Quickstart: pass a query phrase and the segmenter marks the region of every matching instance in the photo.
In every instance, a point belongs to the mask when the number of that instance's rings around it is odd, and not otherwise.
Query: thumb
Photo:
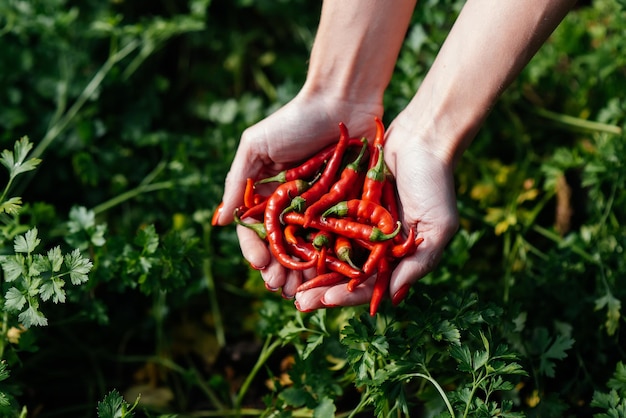
[[[230,169],[225,180],[224,191],[221,204],[214,218],[215,223],[219,225],[226,225],[232,222],[235,209],[243,204],[243,195],[245,190],[247,177],[255,177],[261,168],[260,159],[249,158],[250,153],[246,151],[247,147],[240,146],[236,154]]]
[[[393,304],[396,305],[403,300],[412,285],[435,269],[443,254],[446,245],[456,229],[451,229],[442,235],[436,234],[426,238],[419,246],[414,254],[401,260],[393,271],[389,287],[389,292],[391,296]]]

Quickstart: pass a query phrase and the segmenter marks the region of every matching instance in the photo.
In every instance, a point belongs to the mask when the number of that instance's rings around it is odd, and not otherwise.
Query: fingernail
[[[288,300],[294,299],[295,295],[289,295],[287,294],[283,291],[281,296],[285,299]]]
[[[217,226],[224,204],[225,203],[221,202],[216,209],[212,217],[212,221],[211,222],[212,226]]]
[[[320,300],[320,302],[325,306],[323,307],[330,308],[334,308],[340,306],[336,304],[334,304],[326,303],[324,298],[322,297]]]
[[[278,290],[280,288],[273,288],[266,282],[264,282],[264,284],[267,290],[272,291],[270,292],[274,292]]]
[[[302,309],[300,303],[296,300],[294,303],[295,306],[298,311],[305,313],[313,311],[312,309]]]
[[[392,298],[392,303],[395,307],[396,306],[405,299],[410,289],[410,284],[404,284],[400,289],[396,291]]]
[[[261,267],[259,267],[251,263],[250,262],[250,266],[254,269],[260,271],[264,270],[267,266],[266,265]]]

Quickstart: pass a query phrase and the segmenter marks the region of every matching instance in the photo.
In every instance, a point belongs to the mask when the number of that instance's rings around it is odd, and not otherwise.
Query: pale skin
[[[435,268],[447,244],[457,230],[458,222],[453,177],[455,164],[472,141],[499,96],[520,72],[574,4],[574,0],[467,0],[460,14],[423,82],[409,104],[388,127],[385,140],[385,161],[396,180],[404,230],[415,228],[424,240],[415,255],[403,259],[394,270],[389,287],[392,300],[399,302],[411,285]],[[241,204],[246,178],[273,174],[296,162],[306,158],[337,139],[337,123],[344,122],[353,136],[374,137],[373,116],[383,117],[382,97],[391,77],[415,4],[412,0],[395,0],[392,8],[386,0],[327,0],[324,4],[304,86],[293,100],[275,113],[245,131],[226,180],[222,209],[217,222],[223,226],[231,222],[234,209]],[[372,279],[350,293],[344,285],[315,289],[295,294],[295,289],[311,272],[296,272],[285,269],[273,258],[266,245],[249,229],[237,227],[243,257],[254,267],[259,269],[267,287],[273,290],[282,289],[284,297],[295,297],[296,308],[305,311],[331,306],[346,306],[368,303],[372,292]]]

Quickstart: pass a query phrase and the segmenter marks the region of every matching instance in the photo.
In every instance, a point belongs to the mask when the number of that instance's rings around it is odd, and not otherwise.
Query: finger
[[[282,290],[282,296],[287,299],[291,299],[295,297],[297,287],[302,283],[302,277],[303,275],[301,271],[289,270],[286,277],[285,283]]]
[[[395,305],[408,294],[408,289],[416,282],[433,270],[438,263],[442,255],[443,249],[436,245],[424,241],[413,256],[403,258],[394,270],[390,281],[389,292]]]
[[[337,285],[330,288],[325,292],[321,300],[324,305],[328,307],[343,306],[355,306],[369,303],[372,295],[374,279],[376,278],[372,277],[362,284],[356,287],[353,291],[349,291],[346,284]]]
[[[321,300],[325,292],[330,287],[320,287],[301,292],[296,293],[295,298],[296,298],[295,305],[298,310],[303,312],[307,312],[325,307]]]
[[[276,291],[281,288],[285,285],[287,273],[284,267],[276,260],[272,258],[272,260],[265,269],[261,270],[261,275],[265,283],[267,289],[271,291]]]
[[[266,243],[252,230],[237,224],[236,231],[243,257],[250,263],[252,267],[258,270],[263,270],[270,264],[272,257]]]
[[[232,164],[226,177],[220,212],[216,219],[217,224],[222,225],[226,225],[233,221],[233,214],[236,208],[240,206],[243,202],[243,195],[248,177],[256,178],[262,167],[261,159],[253,157],[251,147],[247,145],[248,141],[244,133]]]

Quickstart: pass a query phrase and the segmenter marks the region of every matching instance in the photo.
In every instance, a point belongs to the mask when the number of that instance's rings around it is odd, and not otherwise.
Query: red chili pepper
[[[267,200],[267,196],[264,196],[260,194],[254,194],[254,198],[253,201],[254,205],[257,205]]]
[[[283,183],[297,179],[311,179],[321,169],[324,164],[332,155],[336,148],[337,144],[331,144],[326,147],[310,158],[298,166],[290,169],[284,170],[273,176],[262,179],[255,183],[259,184],[275,182]],[[361,144],[361,140],[357,138],[350,138],[348,146],[359,145]]]
[[[364,224],[343,218],[320,218],[312,220],[310,227],[321,230],[327,231],[350,238],[362,239],[374,242],[380,242],[389,240],[396,236],[400,231],[402,225],[398,221],[396,229],[392,232],[387,234],[382,231],[376,226]],[[288,212],[283,215],[283,221],[288,224],[304,225],[304,215],[294,212]]]
[[[394,220],[389,212],[382,206],[372,201],[357,199],[351,199],[351,200],[340,202],[326,210],[322,215],[322,218],[326,218],[330,215],[335,215],[341,217],[348,217],[356,219],[359,222],[377,226],[382,231],[386,233],[391,233],[396,226],[397,221]]]
[[[319,287],[328,286],[332,286],[343,282],[347,280],[345,276],[340,273],[334,272],[327,272],[329,273],[322,274],[315,277],[302,283],[296,290],[296,292],[300,292],[308,290]]]
[[[382,242],[376,244],[370,253],[362,268],[363,273],[364,273],[362,277],[358,279],[351,279],[349,282],[347,287],[350,292],[354,291],[356,287],[362,283],[374,273],[381,260],[385,258],[387,249],[389,242]]]
[[[331,188],[316,201],[309,206],[304,213],[305,219],[305,227],[307,227],[310,221],[321,213],[330,206],[337,202],[344,200],[347,193],[357,182],[361,168],[361,162],[367,148],[367,142],[364,138],[361,150],[355,160],[344,168],[339,179],[333,184]]]
[[[377,270],[377,275],[373,289],[370,305],[369,312],[371,316],[375,316],[377,312],[381,302],[388,292],[388,288],[392,272],[392,270],[387,259],[384,256],[380,261]]]
[[[382,121],[379,117],[375,116],[374,119],[376,127],[376,132],[373,144],[376,148],[379,144],[381,147],[385,145],[384,144],[385,136],[384,138],[385,130],[384,125]],[[373,157],[377,158],[377,155]],[[377,161],[374,158],[373,161]],[[370,167],[371,169],[371,164]]]
[[[346,263],[329,254],[326,254],[325,259],[326,266],[329,270],[340,273],[348,279],[353,278],[361,278],[362,272],[358,269],[352,267]],[[310,243],[305,243],[299,236],[297,244],[290,244],[289,249],[293,254],[303,259],[315,259],[318,253]]]
[[[402,243],[396,244],[390,247],[389,254],[394,258],[399,259],[413,254],[416,250],[423,240],[423,238],[415,238],[415,233],[413,228],[411,228],[407,237]]]
[[[392,216],[393,219],[398,220],[400,216],[399,211],[398,202],[396,192],[395,182],[392,176],[389,175],[383,185],[382,192],[381,202],[383,206],[387,209]],[[401,236],[397,235],[393,240],[397,243],[401,242]]]
[[[376,164],[367,171],[363,184],[361,198],[362,200],[371,201],[377,203],[381,202],[382,190],[386,179],[383,147],[379,143],[376,146],[378,157]]]
[[[314,259],[304,262],[296,260],[289,255],[285,247],[285,243],[281,223],[281,216],[284,209],[289,203],[292,196],[298,195],[309,187],[308,183],[304,180],[298,179],[280,185],[272,194],[268,200],[265,212],[264,220],[270,251],[279,263],[285,267],[294,270],[303,270],[315,266],[317,260]]]
[[[303,212],[311,203],[316,201],[328,190],[340,167],[344,154],[348,147],[350,138],[347,128],[343,123],[339,123],[340,133],[339,141],[335,147],[334,151],[321,175],[313,185],[299,196],[294,197],[287,210],[294,210],[297,212]]]
[[[374,120],[376,127],[376,131],[374,139],[371,146],[372,150],[368,166],[368,170],[372,168],[376,165],[379,160],[379,151],[384,145],[384,137],[385,129],[383,123],[379,117],[375,116]]]
[[[381,200],[381,204],[390,212],[394,219],[399,220],[399,210],[396,192],[395,181],[391,175],[388,175],[386,180],[383,185]]]
[[[254,184],[254,179],[252,178],[247,178],[246,185],[244,192],[243,200],[244,202],[244,206],[247,208],[251,208],[255,206],[254,199],[254,191],[255,193]]]
[[[212,217],[211,224],[213,226],[217,226],[217,224],[222,207],[223,209],[224,204],[222,201],[217,207]]]
[[[351,240],[343,236],[337,236],[335,239],[334,251],[338,259],[347,263],[354,268],[358,268],[352,260],[353,252]]]
[[[319,250],[317,257],[316,273],[319,275],[326,273],[327,271],[326,259],[328,247],[324,246]]]
[[[267,204],[267,199],[263,201],[246,210],[241,216],[242,219],[250,218],[259,219],[257,218],[262,218],[266,208]]]
[[[403,241],[399,243],[393,245],[388,248],[388,255],[394,259],[399,259],[409,255],[412,255],[417,248],[424,240],[424,238],[414,238],[414,232],[412,235],[410,232],[408,237]],[[371,251],[377,243],[372,242],[365,240],[358,239],[354,241],[358,244],[358,245],[366,250]]]
[[[296,244],[297,242],[297,238],[296,233],[299,228],[297,225],[291,224],[285,227],[283,232],[284,232],[285,241],[290,244]]]

